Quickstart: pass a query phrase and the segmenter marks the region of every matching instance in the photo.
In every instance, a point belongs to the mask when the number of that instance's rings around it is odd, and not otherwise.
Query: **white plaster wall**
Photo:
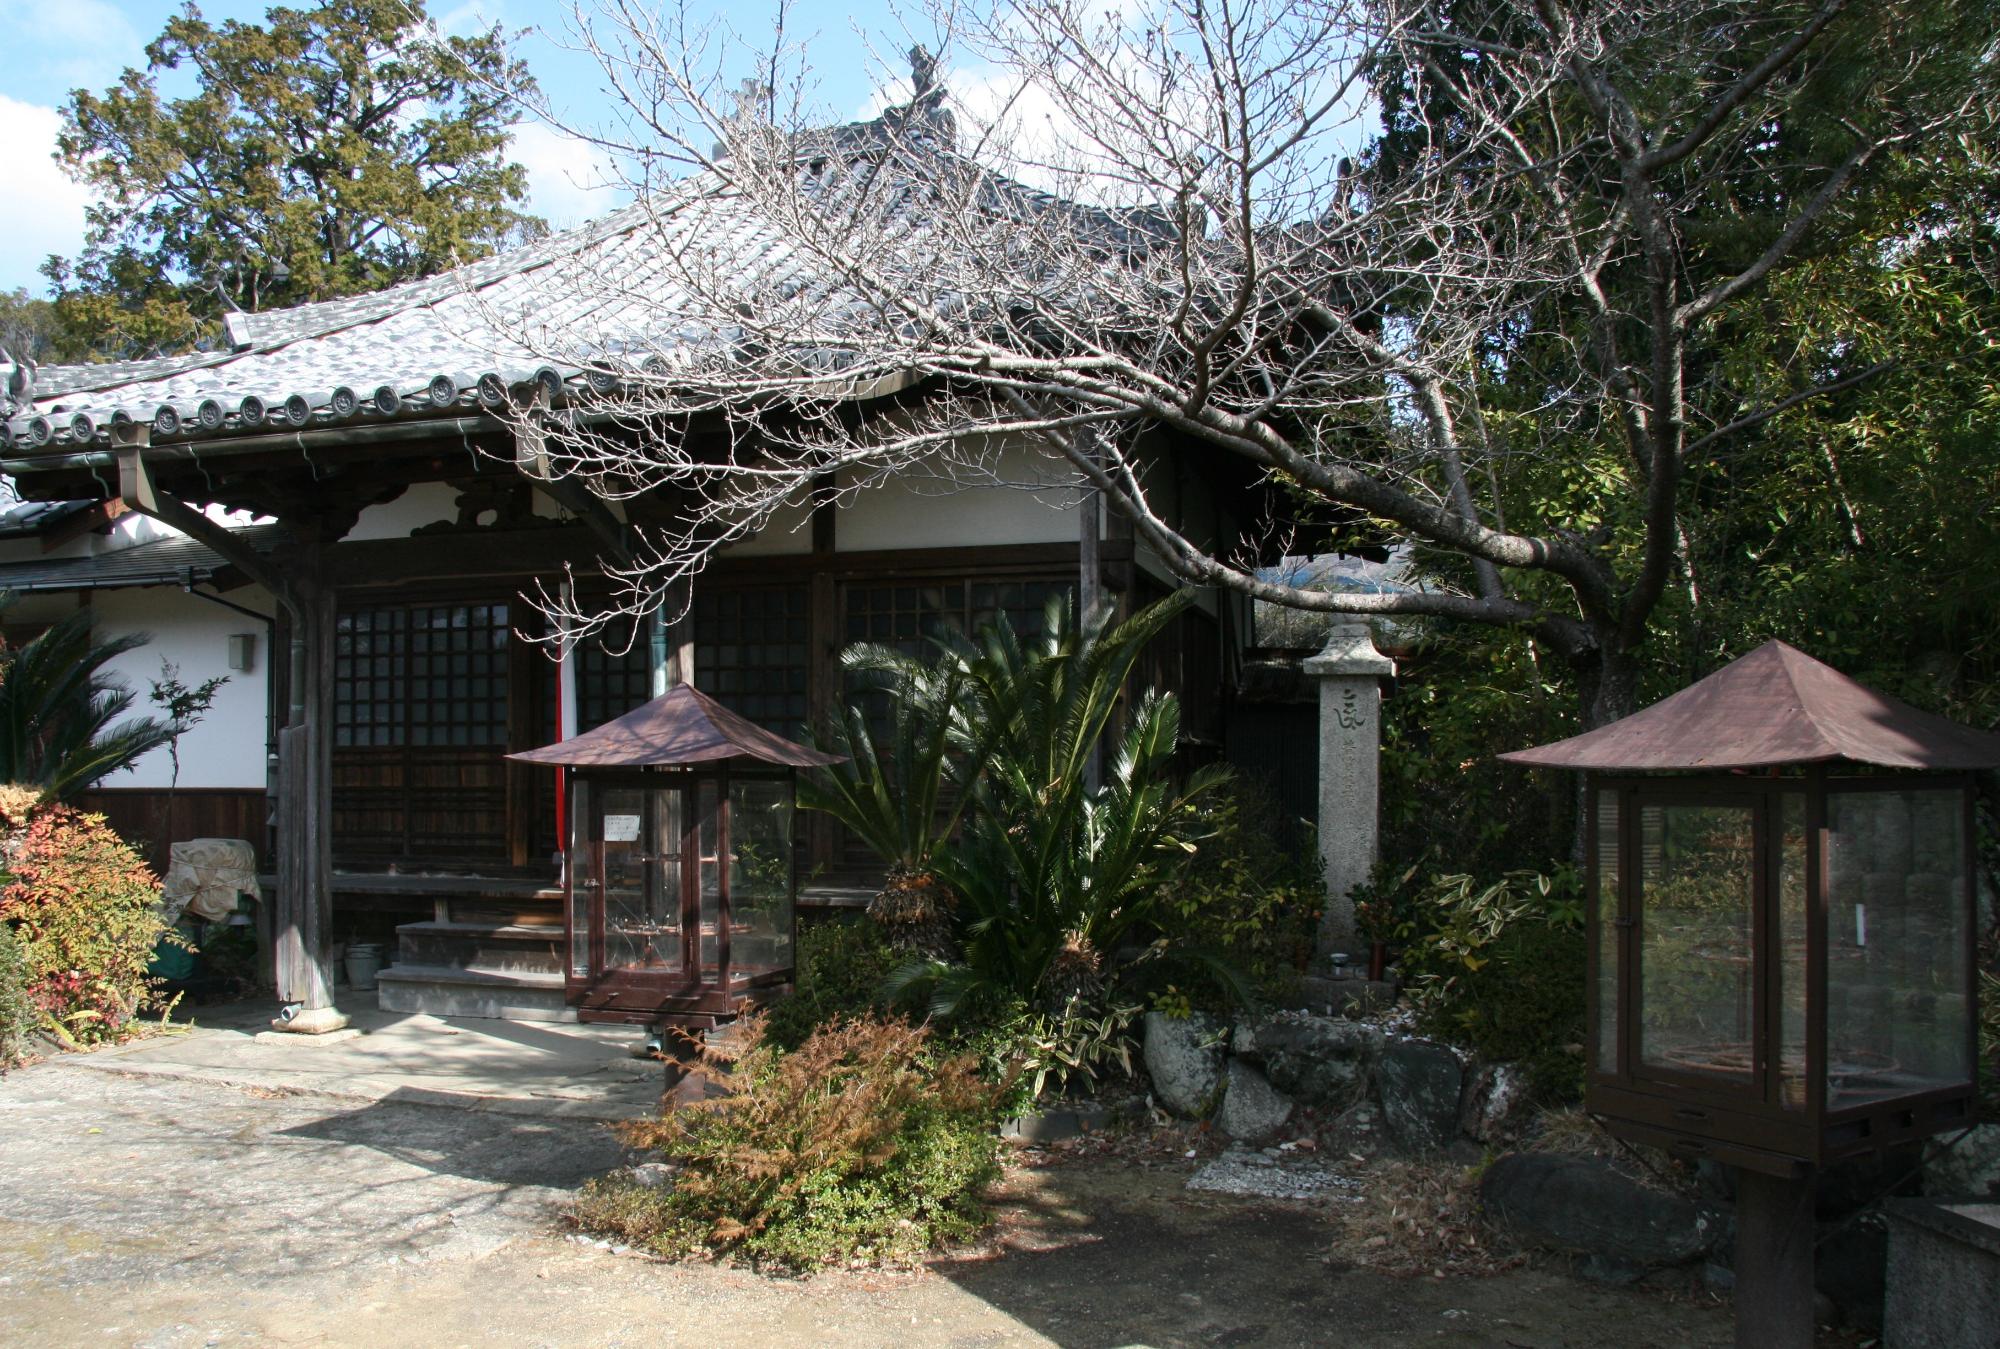
[[[1067,476],[1063,462],[1029,448],[1016,446],[994,451],[975,482],[963,486],[942,474],[912,470],[855,493],[836,520],[836,547],[839,552],[1076,542],[1076,491],[1058,484]]]
[[[228,675],[209,713],[180,740],[181,787],[263,788],[266,783],[266,689],[271,657],[267,627],[257,621],[169,586],[97,591],[90,606],[99,638],[148,631],[153,639],[107,666],[137,695],[127,715],[151,715],[156,710],[146,697],[151,681],[159,677],[162,657],[177,665],[179,680],[192,688],[211,676]],[[131,769],[108,776],[99,785],[109,788],[165,788],[171,780],[170,757],[163,747],[138,761]],[[252,671],[238,672],[227,668],[228,637],[237,633],[255,633],[257,650]],[[261,613],[273,613],[273,601],[260,587],[247,586],[228,592],[226,599]]]
[[[344,541],[405,538],[416,528],[441,520],[456,520],[458,490],[447,483],[421,483],[412,486],[393,501],[368,507],[361,512],[354,528],[345,536]]]

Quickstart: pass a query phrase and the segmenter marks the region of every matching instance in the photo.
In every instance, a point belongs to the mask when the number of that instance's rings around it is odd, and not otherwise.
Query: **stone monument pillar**
[[[1328,899],[1318,935],[1318,952],[1360,953],[1350,890],[1366,881],[1378,855],[1378,772],[1382,679],[1395,674],[1395,663],[1375,648],[1366,621],[1337,621],[1322,652],[1304,662],[1305,673],[1319,681],[1319,786],[1318,833]]]

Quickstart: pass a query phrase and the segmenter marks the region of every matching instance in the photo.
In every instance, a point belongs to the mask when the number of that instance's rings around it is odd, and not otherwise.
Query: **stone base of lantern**
[[[1884,1312],[1884,1342],[1887,1349],[1915,1349],[1919,1346],[2000,1345],[2000,1203],[1983,1200],[1893,1200],[1888,1204],[1889,1234],[1887,1285]]]

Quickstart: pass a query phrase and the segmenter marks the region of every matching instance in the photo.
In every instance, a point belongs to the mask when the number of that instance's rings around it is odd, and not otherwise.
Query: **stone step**
[[[397,964],[472,968],[511,973],[562,974],[562,927],[453,921],[402,924],[397,928],[398,940]]]
[[[511,901],[472,896],[455,896],[438,899],[437,905],[444,920],[456,924],[551,929],[559,935],[563,928],[564,918],[561,894],[557,892],[554,896],[527,898]]]
[[[444,1016],[487,1017],[529,1021],[576,1022],[576,1010],[566,1004],[562,972],[517,972],[445,965],[399,964],[384,968],[377,977],[379,1005],[383,1010]]]

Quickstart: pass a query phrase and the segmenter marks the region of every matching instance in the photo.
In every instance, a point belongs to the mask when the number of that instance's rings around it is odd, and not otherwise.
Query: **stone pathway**
[[[987,1244],[907,1274],[853,1269],[799,1280],[611,1253],[564,1235],[560,1205],[581,1181],[622,1161],[616,1141],[568,1095],[481,1096],[472,1084],[504,1085],[493,1065],[449,1075],[456,1105],[414,1100],[380,1074],[363,1074],[370,1096],[329,1095],[338,1073],[298,1067],[301,1058],[342,1048],[292,1049],[279,1067],[250,1071],[253,1051],[217,1035],[166,1052],[62,1058],[0,1079],[0,1321],[7,1343],[65,1346],[409,1345],[548,1346],[963,1346],[967,1349],[1347,1345],[1704,1346],[1730,1342],[1725,1312],[1580,1284],[1555,1271],[1523,1270],[1488,1280],[1402,1280],[1330,1262],[1326,1208],[1186,1189],[1193,1166],[1145,1168],[1113,1160],[1013,1170],[997,1198],[1001,1222]],[[1241,1167],[1300,1176],[1288,1160]],[[501,1041],[522,1028],[491,1022],[484,1037]]]
[[[190,1028],[64,1061],[81,1069],[132,1076],[160,1077],[261,1089],[320,1093],[352,1099],[446,1106],[521,1115],[606,1120],[638,1117],[657,1108],[665,1073],[659,1064],[630,1056],[642,1037],[635,1028],[461,1018],[350,1009],[355,1032],[323,1037],[275,1033],[268,1028],[273,1006],[267,1002],[197,1009]]]

